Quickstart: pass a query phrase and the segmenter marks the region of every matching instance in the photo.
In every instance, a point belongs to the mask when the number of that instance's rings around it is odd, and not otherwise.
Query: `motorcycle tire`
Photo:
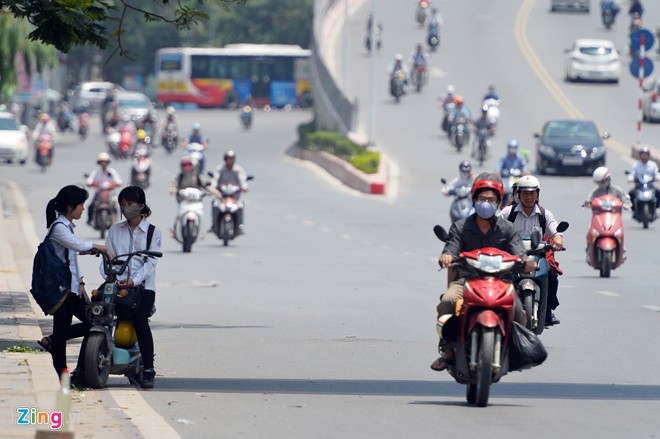
[[[643,227],[644,229],[648,229],[651,217],[650,206],[646,203],[642,206],[642,210],[641,214]]]
[[[234,222],[232,221],[226,221],[222,220],[224,221],[223,226],[222,241],[223,239],[223,246],[228,246],[230,240],[233,239],[234,227]]]
[[[612,261],[612,250],[602,251],[601,260],[600,273],[600,277],[609,278],[610,276]]]
[[[480,407],[485,407],[488,403],[490,388],[492,381],[493,364],[494,354],[495,336],[493,328],[480,327],[480,337],[477,370],[476,395],[475,404]]]
[[[193,231],[194,226],[192,222],[188,221],[183,228],[182,232],[183,244],[183,253],[191,253],[192,246],[194,239],[194,229]]]
[[[548,297],[547,292],[545,294],[541,291],[541,297],[539,302],[535,302],[535,309],[537,317],[537,326],[533,330],[535,334],[540,335],[544,331],[546,322],[546,317],[548,309]]]
[[[86,345],[84,363],[84,367],[87,384],[91,387],[96,389],[104,387],[109,377],[112,360],[111,354],[106,343],[104,334],[98,332],[94,332],[89,335]]]
[[[478,161],[480,166],[482,166],[484,161],[485,161],[486,151],[486,146],[482,144],[480,144],[478,150]]]
[[[100,231],[100,237],[101,239],[105,239],[107,225],[108,219],[108,212],[104,209],[103,209],[98,212],[97,224]]]
[[[477,387],[476,383],[468,383],[467,386],[466,395],[466,399],[469,404],[476,404]]]
[[[526,318],[526,328],[532,331],[535,331],[534,324],[534,291],[526,290],[522,293],[524,294],[522,302],[523,308],[525,312]]]

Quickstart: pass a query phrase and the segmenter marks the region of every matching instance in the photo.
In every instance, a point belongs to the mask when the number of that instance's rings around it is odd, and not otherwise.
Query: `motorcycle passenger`
[[[35,126],[33,130],[33,140],[36,141],[40,135],[45,134],[52,135],[53,141],[56,133],[56,128],[48,113],[40,113],[39,122]]]
[[[489,85],[487,93],[484,95],[482,101],[485,101],[491,99],[499,101],[500,99],[499,95],[496,93],[495,86],[493,85]]]
[[[445,96],[441,97],[440,99],[442,108],[445,109],[447,105],[453,103],[456,96],[455,94],[455,90],[453,86],[454,85],[448,85],[447,87]]]
[[[247,175],[243,168],[236,163],[236,156],[233,150],[225,152],[224,159],[224,164],[217,167],[213,173],[212,187],[215,193],[219,196],[221,186],[229,184],[237,186],[241,188],[241,192],[248,192]],[[239,229],[239,233],[245,233],[244,218],[244,204],[236,213],[236,219]],[[212,224],[215,224],[217,213],[214,208],[212,215]],[[239,192],[236,196],[237,200],[240,196]]]
[[[456,222],[449,228],[449,236],[439,260],[439,264],[446,269],[458,256],[461,252],[470,251],[486,247],[494,247],[518,256],[525,256],[525,251],[522,239],[510,222],[505,219],[495,215],[504,193],[502,181],[498,175],[493,173],[483,173],[477,176],[471,190],[475,213],[467,218]],[[448,288],[443,294],[437,308],[439,323],[442,316],[455,314],[456,301],[463,298],[465,279],[470,273],[459,267],[457,278],[449,284]],[[453,352],[449,343],[441,337],[439,347],[442,356],[435,360],[431,366],[432,370],[441,371],[454,361]],[[525,324],[525,313],[518,298],[514,296],[514,320],[521,324]],[[525,272],[532,272],[535,268],[534,262],[527,260],[525,264]]]
[[[133,288],[141,285],[143,288],[137,308],[130,312],[138,342],[144,367],[143,373],[139,385],[143,388],[153,388],[155,375],[154,366],[154,346],[152,333],[148,320],[152,313],[155,301],[156,272],[157,258],[132,257],[129,266],[123,275],[118,277],[117,286],[121,288]],[[122,214],[127,220],[112,225],[108,232],[105,245],[115,254],[121,255],[141,250],[147,250],[147,237],[150,224],[146,218],[150,216],[152,210],[147,206],[145,193],[141,188],[134,186],[128,186],[119,193],[118,199]],[[161,230],[155,227],[149,250],[159,252],[161,248]],[[101,263],[101,274],[105,276],[105,267]]]
[[[196,188],[201,190],[205,190],[208,184],[205,178],[193,164],[192,159],[185,155],[180,162],[180,168],[181,170],[178,175],[174,177],[170,186],[169,192],[176,197],[177,204],[181,202],[179,191],[186,188]],[[174,238],[177,222],[177,217],[175,217],[174,225],[170,228],[170,233]]]
[[[615,21],[616,19],[617,14],[620,12],[620,8],[617,4],[615,0],[601,0],[600,2],[601,12],[601,16],[605,15],[606,11],[611,11],[612,15],[612,20]]]
[[[507,144],[507,153],[499,159],[496,168],[499,174],[501,175],[505,172],[511,169],[520,169],[525,175],[528,171],[527,162],[523,156],[519,154],[519,143],[516,139],[512,139]]]
[[[628,182],[636,182],[639,177],[648,176],[655,182],[660,180],[660,175],[656,161],[650,161],[650,151],[648,147],[644,145],[639,152],[639,160],[635,162],[629,172],[628,177]],[[632,208],[634,215],[636,212],[635,199],[635,187],[628,194],[632,202]],[[655,197],[656,201],[655,206],[656,209],[660,207],[660,190],[656,188],[655,191]]]
[[[484,105],[481,109],[481,114],[479,118],[474,121],[475,129],[477,133],[483,128],[487,129],[489,138],[495,134],[495,125],[492,121],[488,116],[488,107]],[[479,140],[476,136],[473,145],[472,155],[473,159],[476,155]]]
[[[554,257],[554,252],[563,249],[563,235],[557,232],[557,222],[552,212],[540,206],[539,202],[540,188],[540,182],[535,176],[527,175],[520,178],[517,183],[516,192],[519,198],[519,203],[515,203],[504,208],[498,215],[514,223],[515,230],[525,239],[529,239],[535,230],[540,231],[542,235],[552,243],[553,251],[546,254],[546,260],[549,266],[548,275],[547,310],[545,322],[546,326],[552,326],[560,323],[553,312],[559,304],[557,296],[558,286],[558,275],[564,274]]]
[[[200,172],[203,172],[205,168],[205,152],[208,147],[206,138],[201,132],[201,125],[198,123],[194,123],[192,126],[192,131],[188,138],[184,140],[184,149],[188,144],[195,143],[199,144],[203,146],[203,150],[198,165]]]
[[[86,181],[86,185],[89,187],[98,187],[99,184],[104,181],[109,181],[119,186],[123,184],[122,180],[118,172],[114,169],[109,167],[110,159],[109,153],[101,152],[97,158],[97,162],[98,166],[90,173]],[[87,224],[92,225],[93,214],[97,203],[100,191],[98,189],[88,208],[88,213]]]
[[[397,74],[401,74],[402,76],[404,87],[404,94],[408,82],[409,72],[407,67],[403,60],[403,56],[401,54],[397,54],[393,63],[388,70],[390,78],[390,88],[391,94],[394,94],[394,82],[393,80]]]
[[[642,18],[644,11],[644,9],[642,5],[640,0],[632,0],[628,13],[631,17],[634,17],[640,19]]]
[[[445,185],[446,186],[442,189],[442,193],[447,196],[455,195],[452,193],[456,188],[460,187],[465,186],[471,187],[474,181],[474,177],[472,174],[472,167],[470,162],[466,160],[462,160],[459,165],[459,175],[451,181]]]
[[[607,167],[598,167],[593,173],[592,178],[597,185],[588,196],[583,206],[587,205],[595,198],[606,195],[612,195],[618,198],[624,203],[630,198],[620,187],[611,184],[611,174]]]

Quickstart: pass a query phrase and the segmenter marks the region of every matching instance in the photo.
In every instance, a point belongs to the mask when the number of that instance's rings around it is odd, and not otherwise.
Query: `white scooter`
[[[474,209],[471,197],[471,187],[466,185],[460,185],[450,190],[442,190],[445,195],[454,197],[450,207],[450,216],[452,223],[467,217],[474,213]],[[447,180],[441,177],[441,182],[446,185],[447,184]]]
[[[482,106],[487,108],[487,115],[490,121],[496,129],[500,116],[500,100],[495,99],[487,99],[483,101]]]
[[[199,143],[190,143],[186,145],[185,150],[185,156],[190,156],[193,166],[198,169],[199,172],[203,172],[203,169],[200,169],[201,163],[204,156],[204,146]]]
[[[197,240],[201,229],[201,222],[204,212],[203,198],[206,196],[206,192],[197,188],[189,187],[178,191],[179,204],[177,220],[174,228],[175,232],[175,239],[183,245],[183,252],[187,253],[191,251],[193,243]]]

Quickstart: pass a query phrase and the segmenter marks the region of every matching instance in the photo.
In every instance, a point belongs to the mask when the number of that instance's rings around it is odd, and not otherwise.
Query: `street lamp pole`
[[[343,52],[344,56],[343,63],[343,75],[342,82],[345,94],[349,96],[349,46],[349,0],[344,0],[344,37]]]
[[[370,33],[370,81],[369,104],[368,127],[367,131],[368,143],[370,145],[374,145],[375,106],[375,58],[376,48],[375,50],[376,42],[376,26],[377,21],[376,16],[376,0],[371,0],[371,27],[369,31]]]

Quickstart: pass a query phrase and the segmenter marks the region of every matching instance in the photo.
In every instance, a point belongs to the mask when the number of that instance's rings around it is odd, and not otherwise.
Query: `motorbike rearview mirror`
[[[562,233],[568,229],[569,227],[569,223],[565,221],[561,221],[558,225],[556,230],[558,231],[556,232]]]
[[[533,250],[537,248],[542,239],[541,232],[537,230],[532,231],[531,240],[531,249]]]
[[[606,140],[610,138],[611,134],[609,132],[605,132],[602,134],[602,138]]]
[[[533,133],[533,137],[536,138],[540,138],[540,134],[538,132],[534,132],[536,133]]]
[[[623,172],[627,175],[631,174],[630,173],[630,170],[626,170]]]
[[[447,184],[447,180],[444,178],[442,178],[440,179],[441,183],[446,184]]]
[[[248,181],[250,181],[254,179],[254,176],[250,175],[248,175],[246,179]]]
[[[214,176],[212,172],[211,172],[207,172],[207,176],[211,177],[212,179]]]
[[[89,176],[89,173],[85,173],[82,175],[86,178],[90,177]]]
[[[448,240],[448,235],[446,231],[442,226],[436,225],[433,227],[433,231],[436,236],[440,241],[445,242]]]

